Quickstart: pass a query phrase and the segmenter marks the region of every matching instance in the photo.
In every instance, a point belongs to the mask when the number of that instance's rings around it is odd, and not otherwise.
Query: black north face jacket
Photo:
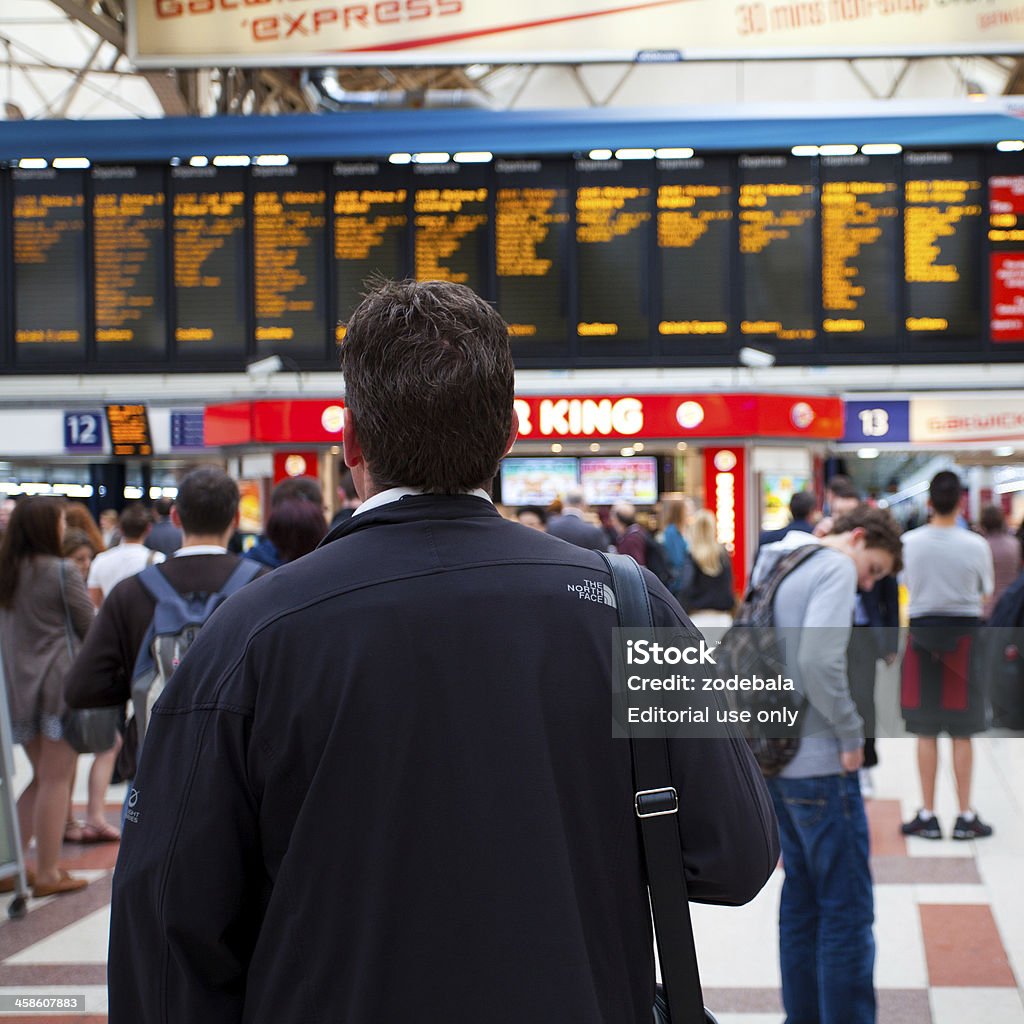
[[[114,878],[109,974],[110,1024],[405,1024],[650,1024],[654,983],[650,922],[633,801],[628,743],[611,738],[610,662],[615,610],[595,597],[609,580],[600,556],[502,519],[483,498],[413,496],[349,519],[317,551],[250,584],[213,615],[155,708]],[[778,852],[772,809],[758,770],[742,741],[676,742],[671,763],[683,807],[678,820],[693,900],[741,904],[755,896],[775,866]],[[659,625],[684,622],[677,605],[648,572]]]

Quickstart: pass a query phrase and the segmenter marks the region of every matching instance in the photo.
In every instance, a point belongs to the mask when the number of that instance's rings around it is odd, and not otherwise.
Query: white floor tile
[[[106,963],[108,945],[110,916],[109,907],[104,907],[5,960],[6,965],[66,964],[70,963],[99,964]]]
[[[876,917],[874,930],[876,943],[875,984],[877,988],[927,988],[928,980],[920,918],[912,886],[886,886],[876,891],[875,912]]]
[[[987,1024],[1024,1024],[1024,1007],[1019,990],[1011,988],[933,988],[930,992],[932,1015],[932,1024],[964,1024],[976,1022]]]
[[[780,984],[777,930],[779,896],[783,874],[777,870],[760,894],[747,906],[736,908],[728,908],[691,905],[691,911],[702,983],[709,987],[775,988]]]
[[[928,885],[915,885],[911,887],[917,904],[964,904],[968,905],[987,904],[990,898],[989,891],[984,885],[932,884]]]

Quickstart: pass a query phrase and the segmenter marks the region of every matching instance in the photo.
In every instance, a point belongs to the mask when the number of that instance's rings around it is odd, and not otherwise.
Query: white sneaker
[[[859,769],[859,781],[860,791],[863,798],[868,799],[874,797],[874,787],[871,775],[870,770],[866,768]]]

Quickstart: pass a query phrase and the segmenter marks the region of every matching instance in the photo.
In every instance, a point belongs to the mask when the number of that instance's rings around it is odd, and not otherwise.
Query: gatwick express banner
[[[1024,51],[1024,5],[1017,0],[787,0],[739,3],[723,0],[483,0],[128,0],[130,55],[138,66],[382,64],[445,64],[515,62],[656,61],[899,54],[1016,53]]]

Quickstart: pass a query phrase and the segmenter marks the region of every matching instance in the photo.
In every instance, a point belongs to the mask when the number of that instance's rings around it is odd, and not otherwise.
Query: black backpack
[[[1024,574],[1021,574],[1005,591],[996,605],[987,623],[991,629],[982,630],[981,635],[986,644],[986,660],[990,685],[990,700],[992,712],[992,724],[997,727],[1018,730],[1024,729]]]
[[[764,679],[787,676],[786,659],[776,636],[773,604],[779,585],[794,570],[823,549],[820,544],[803,545],[779,558],[766,577],[756,585],[751,584],[734,618],[733,624],[723,637],[715,659],[722,675],[746,678],[758,676]],[[764,690],[736,690],[730,694],[737,710],[749,712],[753,721],[743,725],[748,743],[764,775],[770,777],[778,774],[796,755],[800,741],[800,714],[806,702],[796,691]],[[776,723],[769,726],[757,724],[758,713],[766,712],[775,718],[783,711],[795,713],[797,724],[788,730]]]
[[[673,568],[667,552],[661,543],[644,531],[646,567],[657,576],[669,591],[674,593],[677,588],[677,574]]]

